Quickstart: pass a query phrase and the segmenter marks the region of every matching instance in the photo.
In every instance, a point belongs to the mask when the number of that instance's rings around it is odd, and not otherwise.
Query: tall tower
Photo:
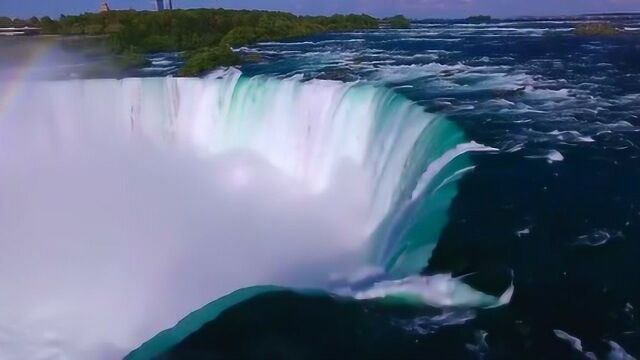
[[[156,0],[156,7],[157,11],[163,11],[164,9],[164,0]]]
[[[110,11],[110,9],[106,0],[102,0],[99,9],[99,13],[102,13]]]

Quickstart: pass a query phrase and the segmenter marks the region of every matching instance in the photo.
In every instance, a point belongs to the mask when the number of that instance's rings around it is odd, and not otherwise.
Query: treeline
[[[397,15],[383,20],[384,24],[391,28],[398,29],[409,29],[411,26],[410,20],[405,17],[401,15]]]
[[[13,19],[5,16],[0,16],[0,28],[9,28],[14,27],[18,28],[31,27],[39,27],[40,19],[36,17],[32,17],[28,19],[21,19],[17,18]]]
[[[581,36],[608,36],[619,35],[624,33],[624,29],[618,27],[612,23],[608,22],[586,22],[588,23],[577,24],[575,30],[575,34]]]
[[[231,51],[230,47],[245,45],[261,41],[272,41],[295,37],[300,37],[323,32],[373,29],[379,27],[379,21],[375,18],[365,15],[301,16],[280,12],[213,9],[193,9],[156,12],[142,11],[113,11],[102,13],[88,13],[76,16],[61,16],[57,21],[48,17],[30,19],[30,24],[40,27],[43,34],[108,36],[114,51],[118,53],[139,54],[164,51],[185,51],[186,65],[183,71],[183,75],[196,75],[217,66],[225,66],[237,64],[241,60]]]
[[[194,50],[198,48],[222,44],[237,45],[255,42],[302,36],[320,32],[375,28],[379,25],[377,19],[364,15],[336,15],[329,17],[301,17],[286,13],[261,11],[242,11],[215,9],[198,9],[194,10],[178,10],[158,12],[114,11],[96,14],[90,13],[77,16],[61,16],[59,20],[52,24],[42,25],[42,32],[66,35],[112,35],[116,47],[121,50],[133,50],[141,52]]]

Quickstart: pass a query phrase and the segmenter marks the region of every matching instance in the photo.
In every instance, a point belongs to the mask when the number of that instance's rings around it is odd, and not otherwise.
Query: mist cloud
[[[120,356],[204,304],[241,287],[264,284],[323,287],[331,272],[344,270],[341,265],[358,263],[350,256],[359,251],[365,239],[363,209],[357,183],[336,181],[325,193],[311,193],[307,187],[280,172],[256,153],[237,151],[207,157],[189,150],[140,138],[121,138],[106,128],[90,126],[94,114],[89,106],[82,115],[48,107],[26,87],[11,111],[0,117],[0,281],[3,285],[0,301],[0,358],[8,360],[65,354],[73,358],[112,358]],[[69,104],[78,100],[67,97]]]

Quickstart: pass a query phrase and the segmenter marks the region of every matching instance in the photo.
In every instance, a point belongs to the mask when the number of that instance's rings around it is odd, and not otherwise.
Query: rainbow
[[[53,47],[55,42],[56,41],[44,41],[36,46],[35,46],[17,67],[10,68],[0,79],[0,115],[6,111],[18,93],[23,89],[29,74],[36,64],[46,57]]]

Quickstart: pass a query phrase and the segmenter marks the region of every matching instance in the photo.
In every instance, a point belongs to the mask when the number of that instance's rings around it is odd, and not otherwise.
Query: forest
[[[365,15],[299,16],[283,12],[213,9],[191,9],[155,12],[145,11],[112,11],[101,13],[87,13],[75,16],[60,16],[58,20],[47,17],[24,20],[0,18],[0,24],[10,22],[14,24],[37,26],[45,34],[107,37],[114,52],[121,55],[125,54],[133,58],[138,54],[166,51],[184,52],[186,63],[181,75],[190,76],[197,75],[216,67],[235,65],[243,61],[232,51],[233,47],[264,41],[271,41],[305,36],[325,32],[374,29],[379,27],[380,19]],[[391,26],[406,27],[409,22],[395,16]]]

